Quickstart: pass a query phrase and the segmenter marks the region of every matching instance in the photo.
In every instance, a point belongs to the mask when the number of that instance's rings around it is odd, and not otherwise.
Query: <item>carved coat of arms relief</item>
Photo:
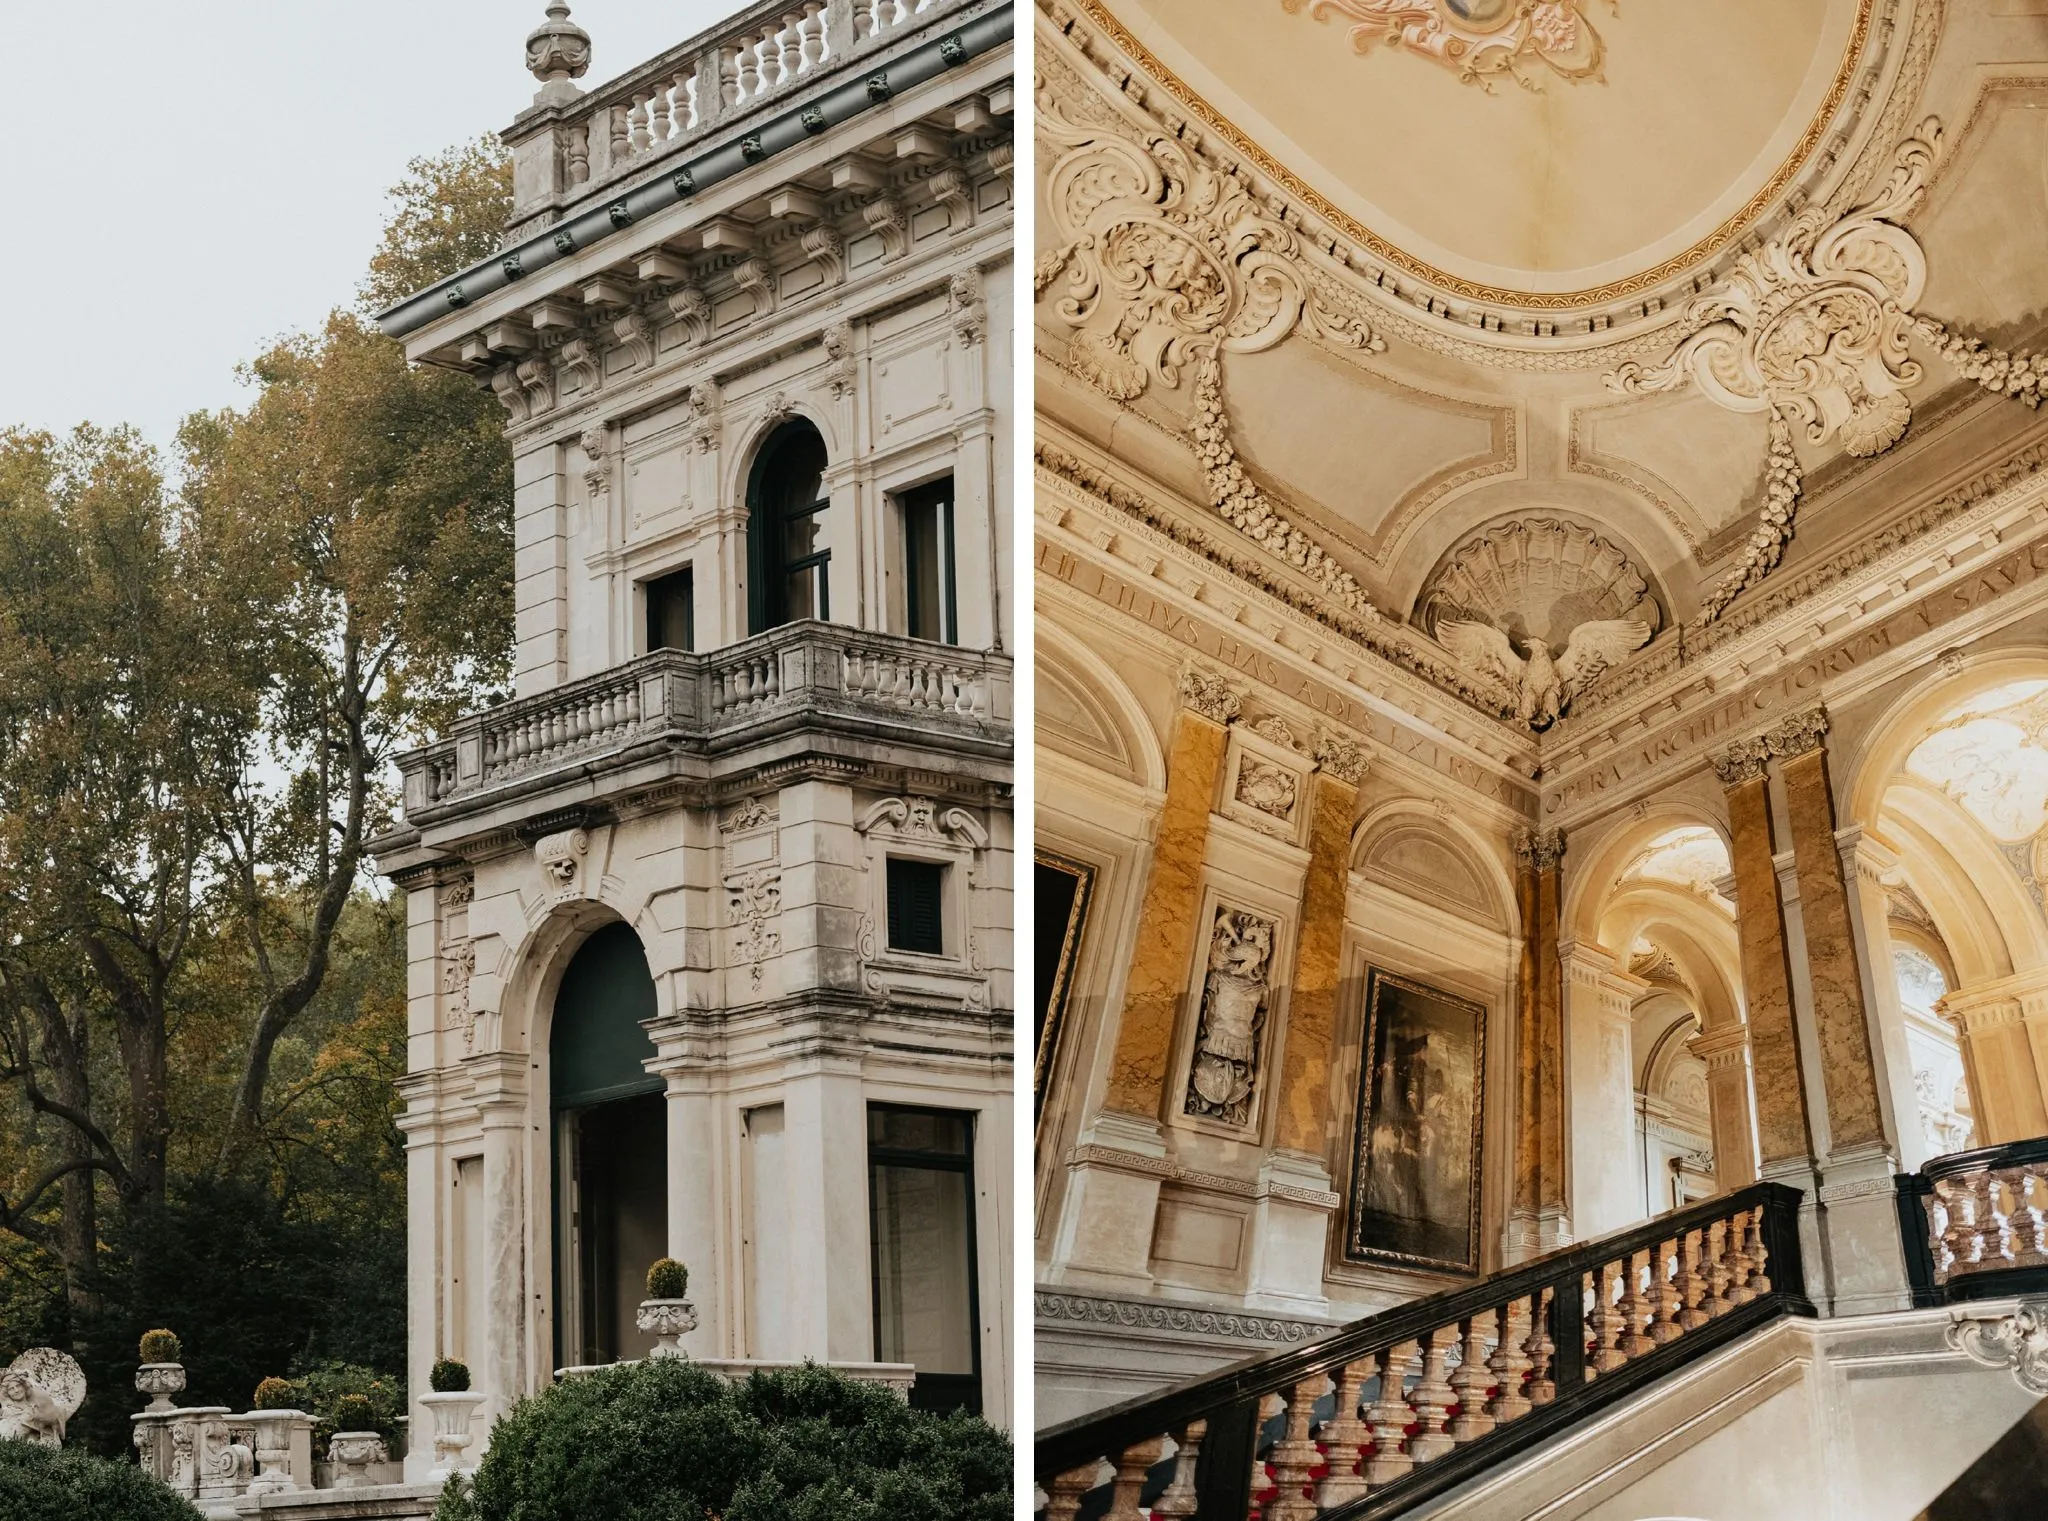
[[[1490,89],[1492,80],[1504,74],[1529,90],[1540,90],[1544,70],[1572,81],[1602,79],[1605,45],[1586,14],[1590,0],[1280,0],[1287,12],[1307,10],[1314,19],[1349,21],[1348,40],[1361,54],[1379,43],[1427,58],[1457,72],[1462,80]]]

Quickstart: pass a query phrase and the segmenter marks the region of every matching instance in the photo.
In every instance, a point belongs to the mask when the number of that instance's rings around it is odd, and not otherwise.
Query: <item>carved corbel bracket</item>
[[[839,234],[829,223],[820,222],[803,232],[799,241],[807,259],[820,265],[827,284],[839,284],[845,277],[845,245]]]
[[[894,259],[907,253],[909,245],[909,222],[901,203],[892,196],[885,194],[861,207],[862,221],[882,240],[885,259]]]
[[[681,286],[666,297],[666,306],[671,316],[682,326],[684,342],[689,343],[701,343],[710,336],[713,319],[712,307],[704,291],[693,283]]]
[[[777,305],[777,286],[774,272],[771,266],[757,255],[750,255],[734,266],[731,272],[735,284],[753,298],[755,318],[773,314]]]

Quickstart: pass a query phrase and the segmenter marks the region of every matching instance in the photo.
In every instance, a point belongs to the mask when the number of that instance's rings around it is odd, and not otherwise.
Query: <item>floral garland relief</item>
[[[1315,20],[1349,19],[1348,39],[1360,54],[1380,43],[1424,57],[1456,71],[1461,80],[1491,91],[1494,78],[1504,74],[1526,89],[1542,90],[1542,68],[1575,83],[1584,79],[1603,83],[1604,44],[1587,17],[1583,0],[1379,0],[1280,0],[1284,10],[1295,14],[1306,8]],[[1618,9],[1618,0],[1609,0],[1610,8]]]
[[[1869,458],[1887,451],[1907,434],[1913,413],[1906,391],[1923,377],[1923,367],[1908,354],[1908,338],[1917,336],[1962,375],[1989,390],[2038,406],[2048,374],[2048,357],[2006,353],[1912,311],[1927,284],[1926,254],[1903,222],[1920,204],[1943,143],[1940,122],[1929,117],[1894,152],[1892,173],[1872,197],[1835,218],[1818,205],[1796,216],[1782,235],[1741,256],[1728,277],[1687,306],[1683,338],[1660,364],[1624,363],[1606,378],[1610,388],[1633,396],[1675,390],[1690,383],[1730,411],[1769,413],[1765,498],[1758,525],[1735,567],[1704,602],[1695,626],[1711,623],[1744,591],[1758,584],[1778,565],[1793,535],[1803,476],[1795,448],[1795,426],[1815,446],[1837,440],[1850,455]]]

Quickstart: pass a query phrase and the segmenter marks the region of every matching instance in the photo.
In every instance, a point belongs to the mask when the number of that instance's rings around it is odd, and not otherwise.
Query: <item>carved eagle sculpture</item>
[[[1584,622],[1571,631],[1562,656],[1554,658],[1546,640],[1531,637],[1523,641],[1527,656],[1517,655],[1511,635],[1477,620],[1449,620],[1437,626],[1438,640],[1461,662],[1497,678],[1517,694],[1516,716],[1536,730],[1547,729],[1569,703],[1573,694],[1606,668],[1621,661],[1648,641],[1652,627],[1639,619],[1625,618]]]

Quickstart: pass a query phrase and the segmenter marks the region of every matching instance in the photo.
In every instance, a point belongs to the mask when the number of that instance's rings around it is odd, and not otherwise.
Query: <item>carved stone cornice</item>
[[[1190,662],[1179,670],[1177,680],[1177,699],[1181,706],[1219,725],[1227,726],[1241,716],[1242,698],[1221,675]]]
[[[1518,862],[1523,868],[1541,873],[1558,869],[1566,849],[1566,841],[1563,831],[1557,829],[1537,830],[1518,828],[1511,837],[1511,845]]]

